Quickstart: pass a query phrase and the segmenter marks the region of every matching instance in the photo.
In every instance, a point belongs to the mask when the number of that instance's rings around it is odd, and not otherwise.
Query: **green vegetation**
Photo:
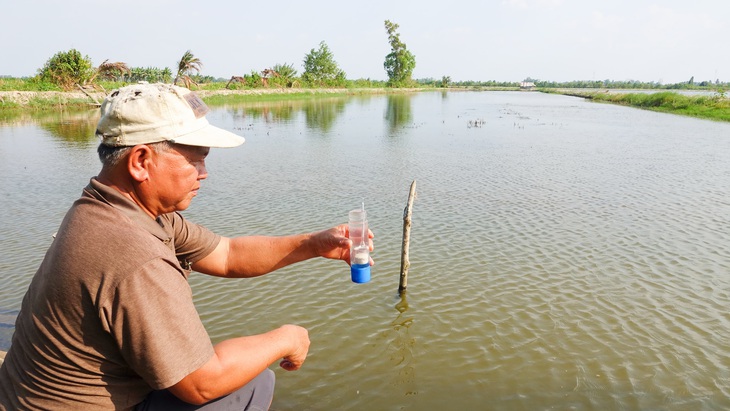
[[[389,80],[388,84],[392,87],[412,87],[412,73],[416,65],[415,56],[409,51],[404,43],[400,40],[400,36],[397,32],[399,25],[385,19],[385,27],[388,34],[389,42],[391,46],[391,52],[385,57],[384,67],[387,73]]]
[[[71,107],[78,108],[90,106],[90,99],[86,98],[74,97],[67,96],[66,93],[60,92],[50,96],[35,95],[16,101],[4,101],[0,96],[0,111],[6,110],[23,110],[27,109],[36,110],[42,110],[49,109],[53,110]],[[70,96],[76,96],[74,94]]]
[[[381,93],[384,94],[392,94],[394,91],[384,88],[365,87],[367,88],[343,88],[331,89],[323,88],[319,89],[315,88],[309,89],[295,89],[291,91],[281,92],[276,92],[254,91],[250,93],[240,94],[232,94],[228,95],[214,94],[207,95],[203,92],[201,98],[208,104],[212,106],[216,106],[246,102],[293,101],[317,99],[326,97],[330,98],[332,97],[369,95]]]
[[[607,102],[663,112],[678,114],[700,118],[724,121],[730,121],[730,100],[724,97],[724,91],[712,96],[689,96],[667,91],[668,92],[618,94],[619,93],[585,93],[585,97],[595,101]]]
[[[142,68],[132,67],[128,76],[121,76],[115,80],[124,83],[133,83],[141,81],[146,81],[150,83],[155,83],[159,82],[170,83],[172,80],[172,71],[167,67],[163,69],[152,67]],[[194,76],[193,79],[197,81]]]
[[[345,85],[346,79],[346,74],[338,66],[331,51],[324,41],[321,41],[318,50],[313,49],[304,57],[304,71],[302,78],[305,83],[312,86],[341,87]]]
[[[69,90],[78,85],[86,84],[94,75],[95,71],[89,56],[83,56],[77,49],[72,49],[67,52],[59,52],[49,59],[44,66],[39,71],[38,77],[41,82],[47,82],[58,86],[65,90]]]
[[[593,80],[589,81],[583,80],[564,82],[557,82],[532,79],[529,77],[523,81],[535,83],[536,87],[541,88],[549,88],[553,89],[558,88],[595,89],[635,89],[654,90],[658,89],[679,90],[710,90],[720,88],[728,89],[730,83],[723,83],[718,80],[712,81],[707,80],[699,82],[695,82],[693,76],[690,81],[670,84],[663,84],[660,82],[643,82],[635,80],[626,80],[620,81],[605,79],[607,80]]]
[[[455,81],[450,77],[413,79],[412,74],[416,64],[415,57],[401,40],[398,31],[399,25],[385,19],[385,27],[391,49],[383,64],[388,76],[388,81],[365,79],[348,80],[324,41],[307,53],[303,59],[304,72],[299,76],[293,64],[277,64],[259,71],[250,69],[250,73],[225,79],[202,75],[203,62],[188,49],[177,63],[175,73],[169,68],[145,67],[129,67],[125,62],[110,62],[106,60],[95,68],[89,58],[76,49],[58,52],[48,60],[35,76],[23,78],[0,77],[0,110],[38,109],[77,106],[86,108],[110,90],[141,81],[172,83],[182,82],[188,88],[194,87],[209,104],[224,104],[244,101],[301,100],[325,96],[382,93],[405,88],[429,89],[436,88],[456,90],[519,90],[519,81]],[[523,81],[533,83],[541,91],[577,95],[595,100],[730,122],[730,101],[726,98],[724,90],[730,89],[730,83],[715,81],[698,81],[692,76],[688,81],[674,84],[664,84],[660,82],[618,81],[611,80],[556,82],[528,78]],[[605,91],[616,90],[696,90],[717,91],[715,96],[687,96],[669,92],[616,94]],[[396,99],[390,99],[392,119],[408,117],[398,114]],[[214,93],[225,89],[246,91],[239,93]],[[87,95],[81,98],[79,93],[58,93],[78,89]]]
[[[14,78],[10,77],[0,78],[0,91],[33,91],[37,92],[46,91],[62,91],[62,89],[54,84],[43,80],[38,76],[27,78]]]
[[[278,64],[274,65],[270,72],[270,85],[272,86],[290,88],[298,86],[299,82],[297,78],[297,71],[292,64],[285,64]]]

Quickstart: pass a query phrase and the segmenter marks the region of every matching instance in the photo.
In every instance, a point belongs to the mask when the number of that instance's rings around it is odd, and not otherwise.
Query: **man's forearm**
[[[330,229],[318,232],[277,237],[259,236],[251,236],[231,238],[223,237],[213,252],[193,265],[193,269],[206,274],[225,277],[254,277],[269,273],[283,267],[315,257],[321,257],[349,262],[349,253],[350,241],[347,237],[347,225],[341,225]],[[372,250],[372,240],[369,248]]]
[[[263,275],[292,264],[306,260],[317,256],[309,241],[311,237],[310,233],[280,237],[270,237],[258,236],[234,238],[230,240],[228,258],[228,277],[253,277]]]
[[[283,358],[282,367],[288,370],[298,369],[302,364],[308,351],[309,345],[308,333],[304,328],[292,325],[287,325],[263,334],[236,338],[224,341],[214,346],[215,354],[208,362],[176,384],[169,388],[170,392],[184,401],[194,404],[202,404],[233,392],[249,382],[276,361]]]

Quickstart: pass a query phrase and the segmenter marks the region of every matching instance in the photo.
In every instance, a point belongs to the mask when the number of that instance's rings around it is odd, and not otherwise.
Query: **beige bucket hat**
[[[111,92],[101,105],[101,117],[97,126],[96,134],[104,145],[113,146],[131,146],[166,141],[178,144],[209,147],[234,147],[240,145],[246,140],[242,137],[211,125],[205,117],[210,110],[197,95],[186,88],[161,83],[159,84],[136,84],[120,88]]]

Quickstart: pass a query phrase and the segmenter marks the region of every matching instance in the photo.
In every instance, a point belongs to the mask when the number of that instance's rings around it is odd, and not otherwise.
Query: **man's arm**
[[[312,233],[278,237],[256,236],[229,238],[224,237],[213,252],[193,265],[196,271],[212,275],[226,277],[253,277],[263,275],[294,263],[317,257],[343,260],[349,263],[349,251],[350,243],[347,225],[343,224],[328,230]],[[372,240],[369,245],[372,251]],[[370,232],[370,239],[374,235]]]
[[[310,344],[307,329],[293,325],[286,325],[263,334],[229,339],[214,346],[215,354],[206,364],[169,388],[170,392],[182,400],[192,404],[200,405],[229,394],[252,380],[276,360],[283,358],[279,365],[290,372],[299,369],[305,360]]]

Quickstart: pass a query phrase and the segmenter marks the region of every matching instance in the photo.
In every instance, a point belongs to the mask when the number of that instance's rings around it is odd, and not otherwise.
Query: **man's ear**
[[[130,176],[138,182],[142,182],[148,180],[149,176],[149,168],[152,164],[154,155],[154,151],[149,145],[138,145],[131,148],[127,161],[127,165]]]

